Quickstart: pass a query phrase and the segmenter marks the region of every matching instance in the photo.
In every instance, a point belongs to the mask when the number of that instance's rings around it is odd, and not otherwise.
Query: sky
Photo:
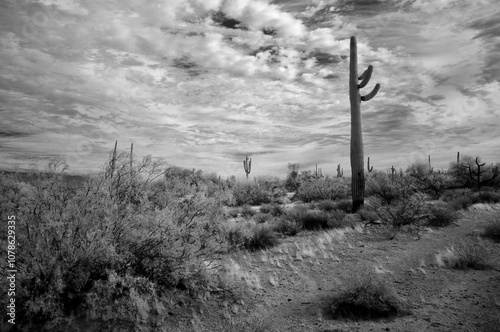
[[[361,74],[370,63],[375,68],[370,82],[360,93],[368,94],[376,83],[382,84],[379,93],[371,100],[361,104],[365,158],[369,157],[374,169],[403,168],[414,162],[431,160],[435,169],[445,168],[456,159],[456,152],[480,157],[484,163],[500,162],[500,5],[497,0],[166,0],[150,1],[128,0],[1,0],[0,5],[0,169],[44,168],[52,157],[65,157],[70,173],[87,173],[101,170],[118,139],[118,151],[128,151],[132,142],[137,159],[147,155],[165,159],[173,165],[244,178],[243,159],[252,157],[251,176],[268,175],[286,176],[288,163],[300,163],[300,170],[311,170],[318,166],[326,174],[335,175],[339,163],[347,176],[350,172],[350,111],[348,86],[349,38],[356,35],[358,43],[358,70]]]

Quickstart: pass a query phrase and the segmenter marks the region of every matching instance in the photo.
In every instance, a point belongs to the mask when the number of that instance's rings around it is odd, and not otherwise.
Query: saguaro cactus
[[[373,166],[370,167],[370,157],[368,157],[367,160],[367,169],[370,174],[373,170]]]
[[[350,71],[349,90],[351,110],[351,140],[350,153],[352,176],[352,200],[353,204],[352,211],[355,212],[364,204],[365,188],[364,162],[361,115],[360,108],[361,101],[368,101],[374,97],[378,92],[381,85],[377,83],[373,90],[368,94],[364,96],[360,96],[360,89],[367,85],[371,77],[373,70],[373,66],[369,65],[362,75],[358,77],[357,62],[357,44],[356,39],[353,35],[350,40]]]
[[[341,170],[341,166],[342,165],[338,164],[337,171],[337,177],[343,177],[343,167]]]
[[[250,174],[251,170],[251,158],[249,159],[247,155],[246,158],[243,162],[244,168],[246,174],[246,178],[248,181],[248,175]]]
[[[117,140],[115,140],[115,144],[111,159],[109,163],[109,177],[112,178],[115,171],[116,164],[117,146]]]

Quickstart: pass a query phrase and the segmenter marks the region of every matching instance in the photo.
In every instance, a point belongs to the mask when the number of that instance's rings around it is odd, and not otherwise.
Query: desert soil
[[[485,224],[483,216],[487,213],[500,217],[500,205],[494,206],[479,204],[462,213],[460,218],[455,224],[442,228],[425,228],[419,240],[406,233],[400,233],[396,239],[388,240],[376,225],[363,227],[359,224],[352,228],[322,232],[303,232],[294,237],[283,238],[278,246],[268,250],[251,253],[243,252],[228,259],[220,277],[234,291],[222,293],[208,300],[193,300],[174,305],[171,310],[171,331],[219,331],[221,324],[229,326],[231,321],[250,321],[261,320],[267,324],[265,331],[409,331],[434,331],[445,332],[474,331],[489,332],[500,331],[500,244],[478,238]],[[333,297],[343,291],[354,277],[370,272],[384,280],[410,311],[410,315],[374,321],[360,321],[338,320],[332,318],[330,307]],[[442,268],[436,264],[436,253],[457,245],[465,241],[479,241],[489,250],[491,267],[485,270],[461,270]]]

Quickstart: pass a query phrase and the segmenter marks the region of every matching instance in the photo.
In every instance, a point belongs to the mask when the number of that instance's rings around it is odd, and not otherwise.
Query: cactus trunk
[[[360,207],[364,205],[365,189],[364,158],[362,130],[361,115],[360,107],[361,101],[368,101],[376,95],[380,87],[379,83],[368,95],[361,96],[359,90],[365,86],[371,77],[373,67],[370,65],[366,71],[360,76],[358,76],[357,63],[357,44],[356,39],[353,35],[350,40],[350,66],[349,89],[351,112],[351,133],[350,156],[352,176],[352,181],[351,185],[352,193],[352,211],[356,212]],[[361,83],[357,82],[362,79]]]

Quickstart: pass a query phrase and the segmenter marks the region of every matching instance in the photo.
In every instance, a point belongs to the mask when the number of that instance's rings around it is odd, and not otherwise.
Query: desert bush
[[[304,180],[302,180],[300,186],[297,190],[296,198],[305,202],[309,202],[328,199],[330,200],[347,198],[350,188],[349,184],[345,178],[335,178],[327,177],[319,178],[311,177]]]
[[[442,227],[447,226],[454,222],[458,219],[458,214],[455,209],[445,202],[439,201],[429,207],[429,212],[428,225],[436,227]]]
[[[255,215],[257,213],[250,205],[246,204],[242,206],[241,211],[241,215],[244,217],[251,217]]]
[[[335,201],[334,210],[339,210],[343,211],[347,213],[351,213],[352,211],[352,200],[348,199],[343,199]]]
[[[500,214],[498,210],[490,212],[486,215],[487,221],[486,219],[487,223],[482,233],[482,236],[490,239],[497,243],[500,242]]]
[[[333,228],[343,228],[349,226],[349,222],[346,218],[346,213],[342,210],[334,210],[329,212],[328,213],[328,218],[325,229],[326,228],[330,229]]]
[[[474,204],[479,203],[487,203],[492,204],[499,203],[500,201],[500,193],[498,193],[491,191],[481,191],[481,192],[474,196],[473,195],[472,201]]]
[[[316,208],[323,211],[331,211],[336,209],[336,206],[335,201],[331,200],[327,199],[329,200],[323,200],[315,204]]]
[[[231,218],[237,218],[239,214],[240,213],[238,208],[228,208],[227,211],[227,215]]]
[[[292,220],[285,217],[281,217],[276,220],[276,221],[274,225],[274,230],[278,233],[280,233],[286,235],[293,236],[297,234],[301,231],[302,231],[303,227],[301,223],[296,221],[297,220]]]
[[[369,207],[365,206],[364,206],[356,212],[360,217],[362,221],[367,222],[373,222],[379,220],[380,218],[377,213],[371,210],[370,209]]]
[[[268,190],[270,189],[253,182],[237,182],[232,189],[233,191],[233,196],[235,204],[239,206],[246,204],[253,205],[260,205],[264,203],[270,203],[274,194]]]
[[[251,251],[255,251],[272,247],[276,246],[279,242],[278,238],[274,232],[272,227],[264,225],[257,225],[253,230],[251,237],[247,241],[245,245],[246,248]]]
[[[299,219],[304,229],[309,230],[315,230],[324,229],[328,227],[328,222],[329,216],[327,212],[314,210],[309,210]]]
[[[185,289],[191,293],[202,292],[212,286],[210,276],[205,273],[207,266],[216,268],[218,260],[227,250],[226,234],[221,221],[221,203],[215,198],[206,198],[205,193],[197,192],[174,204],[154,204],[148,200],[148,192],[151,188],[153,179],[162,174],[161,164],[146,157],[130,171],[127,158],[117,158],[114,172],[107,172],[86,178],[85,182],[77,187],[68,184],[63,175],[64,165],[55,163],[47,172],[37,174],[30,185],[10,183],[9,186],[17,190],[12,192],[11,201],[22,199],[23,205],[9,205],[9,214],[16,215],[16,226],[24,231],[16,233],[18,242],[29,244],[17,248],[17,269],[24,272],[18,275],[19,293],[15,294],[20,304],[16,316],[21,322],[36,322],[57,321],[86,304],[87,295],[99,281],[108,279],[110,273],[144,278],[160,287]]]
[[[272,216],[270,214],[266,213],[258,213],[254,215],[254,220],[258,223],[265,223],[270,221],[271,219],[272,221]]]
[[[371,319],[386,318],[406,313],[406,309],[404,309],[400,301],[387,286],[370,274],[365,274],[361,277],[354,277],[345,291],[335,298],[331,306],[334,317],[338,318],[359,319]]]
[[[374,171],[367,177],[366,184],[366,196],[375,196],[380,199],[381,199],[384,204],[391,204],[392,201],[408,197],[417,192],[417,188],[414,184],[415,180],[410,177],[402,176],[398,174],[393,177],[381,171]]]
[[[448,203],[453,209],[458,210],[464,210],[474,204],[473,199],[473,195],[471,191],[467,189],[463,190],[449,190],[444,192],[441,198],[443,201]]]
[[[272,204],[262,204],[259,209],[261,213],[266,213],[271,214],[271,215],[276,217],[279,216],[283,214],[283,209],[279,204],[275,203],[270,203]]]
[[[403,228],[407,228],[418,236],[421,224],[428,218],[427,207],[427,196],[419,192],[408,197],[397,199],[388,204],[378,197],[373,197],[368,201],[366,205],[369,210],[375,212],[383,223],[388,227],[388,235],[390,239],[394,239]]]
[[[446,249],[437,253],[435,257],[436,258],[436,262],[439,267],[459,269],[467,269],[484,270],[489,266],[488,262],[488,253],[484,247],[478,243],[472,242],[467,242],[456,246],[452,246],[451,249]]]

